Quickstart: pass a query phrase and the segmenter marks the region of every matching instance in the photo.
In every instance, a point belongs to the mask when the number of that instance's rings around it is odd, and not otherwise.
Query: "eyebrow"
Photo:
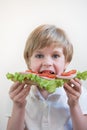
[[[44,51],[42,51],[37,51],[34,53],[40,53]]]
[[[59,54],[63,54],[63,51],[55,51],[57,50],[53,51],[53,53]]]
[[[63,54],[63,52],[61,51],[54,51],[51,53],[55,54],[53,53],[58,54]],[[35,54],[37,53],[41,54],[39,53],[43,53],[43,51],[36,51]]]
[[[54,49],[53,52],[54,53],[63,53],[63,50],[58,50]],[[36,53],[43,53],[43,50],[36,50],[35,54]]]

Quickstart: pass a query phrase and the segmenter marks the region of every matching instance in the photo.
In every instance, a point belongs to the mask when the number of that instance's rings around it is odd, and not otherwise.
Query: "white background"
[[[54,24],[59,27],[63,28],[67,33],[70,39],[74,46],[74,56],[72,61],[68,69],[76,69],[82,71],[87,70],[87,19],[87,0],[0,0],[0,130],[6,130],[5,127],[6,120],[5,119],[5,114],[7,102],[8,92],[10,86],[11,86],[12,82],[7,80],[6,77],[6,73],[9,72],[22,71],[26,69],[26,65],[24,60],[23,57],[23,51],[26,40],[30,32],[36,27],[41,24]],[[84,86],[86,87],[87,82],[83,82]]]

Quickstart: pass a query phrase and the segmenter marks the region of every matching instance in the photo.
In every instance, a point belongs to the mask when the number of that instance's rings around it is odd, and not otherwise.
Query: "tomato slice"
[[[26,72],[31,72],[29,73],[37,74],[42,77],[52,78],[56,78],[56,75],[54,74],[50,74],[50,72],[48,71],[46,71],[42,73],[35,72],[31,70],[26,70]]]
[[[39,74],[39,76],[51,78],[56,78],[56,75],[54,74],[46,73],[43,73]]]
[[[51,74],[49,70],[46,70],[41,73],[39,73],[39,76],[43,77],[52,78],[56,78],[56,75],[55,74]]]
[[[26,72],[28,72],[32,73],[37,74],[42,77],[52,78],[56,78],[56,75],[54,74],[52,74],[48,71],[46,71],[42,73],[35,72],[31,70],[26,70]],[[67,72],[64,72],[60,75],[63,76],[71,76],[71,75],[76,73],[77,72],[74,68],[73,70],[71,70]]]
[[[27,70],[24,72],[29,72],[32,73],[37,74],[39,73],[31,70]]]
[[[71,70],[67,72],[64,72],[60,75],[63,76],[69,76],[76,73],[77,71],[73,69],[74,70]]]

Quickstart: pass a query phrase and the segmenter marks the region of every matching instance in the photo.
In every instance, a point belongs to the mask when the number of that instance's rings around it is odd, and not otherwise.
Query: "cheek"
[[[57,67],[57,74],[60,75],[61,75],[62,72],[64,72],[64,66],[61,66]]]
[[[37,61],[32,59],[30,62],[30,69],[32,69],[34,71],[38,71],[40,67],[39,61],[37,64]]]
[[[37,63],[35,62],[30,62],[30,68],[33,70],[37,69],[36,68]]]
[[[63,61],[61,61],[56,64],[57,72],[58,75],[62,75],[61,74],[65,69],[65,62]]]

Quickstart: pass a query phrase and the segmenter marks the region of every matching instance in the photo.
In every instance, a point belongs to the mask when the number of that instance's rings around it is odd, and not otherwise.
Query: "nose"
[[[48,67],[52,66],[53,63],[51,58],[45,58],[43,62],[42,63],[43,66]]]
[[[52,65],[48,63],[43,63],[42,65],[46,67],[50,67]]]

